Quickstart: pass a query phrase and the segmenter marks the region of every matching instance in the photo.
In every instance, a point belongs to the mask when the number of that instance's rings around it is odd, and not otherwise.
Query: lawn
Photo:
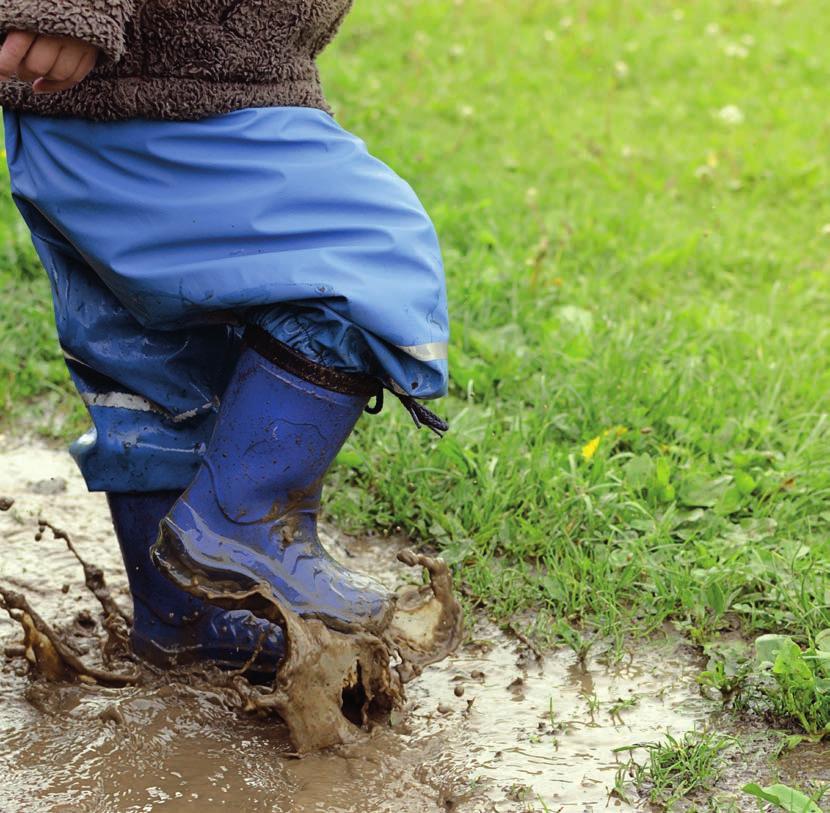
[[[453,322],[450,396],[436,406],[453,424],[443,441],[414,429],[405,411],[391,402],[381,417],[366,418],[334,470],[326,499],[331,518],[352,531],[398,529],[441,550],[453,564],[468,601],[549,641],[648,632],[671,620],[696,643],[738,624],[747,635],[770,631],[791,634],[804,644],[830,623],[830,272],[830,243],[826,15],[809,0],[660,1],[420,0],[394,4],[361,0],[321,67],[338,119],[414,185],[435,220],[444,247]],[[30,430],[63,437],[82,425],[53,336],[48,292],[6,192],[0,213],[0,395],[6,432]]]

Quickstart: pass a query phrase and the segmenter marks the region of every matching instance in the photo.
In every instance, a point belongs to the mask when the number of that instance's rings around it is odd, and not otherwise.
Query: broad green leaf
[[[676,523],[677,525],[686,524],[695,524],[700,522],[706,518],[706,512],[699,508],[688,511],[677,511]]]
[[[711,507],[715,505],[727,489],[731,481],[731,477],[727,476],[711,479],[698,475],[691,475],[682,485],[679,492],[680,499],[688,507]]]
[[[777,803],[779,799],[777,795],[773,795],[769,790],[760,786],[756,783],[750,783],[741,788],[744,792],[756,798],[769,802]]]
[[[779,753],[792,751],[806,739],[810,739],[800,734],[785,735],[778,750],[778,755]]]
[[[654,461],[646,454],[642,454],[630,459],[624,469],[625,479],[629,486],[636,490],[646,488],[652,481],[654,474]]]
[[[735,474],[735,485],[742,495],[746,496],[752,493],[758,485],[755,480],[749,473],[742,471],[737,471]]]
[[[757,783],[749,783],[742,788],[744,792],[764,801],[776,804],[779,808],[787,813],[822,813],[821,808],[807,796],[801,792],[782,784],[776,784],[762,788]]]
[[[705,589],[705,597],[707,605],[716,615],[721,616],[726,610],[726,598],[722,589],[718,582],[714,581],[708,584]]]
[[[823,629],[815,637],[815,645],[816,649],[822,652],[830,652],[830,629]]]
[[[721,496],[714,507],[714,511],[721,516],[727,516],[736,512],[743,506],[744,501],[744,497],[739,488],[733,485],[728,488]]]
[[[363,457],[356,451],[346,449],[338,453],[335,461],[337,465],[341,465],[349,468],[358,469],[362,468],[364,461]]]
[[[673,485],[669,484],[658,486],[657,493],[659,499],[664,502],[671,502],[675,499],[676,493]]]
[[[452,565],[460,564],[475,554],[475,550],[474,543],[469,539],[460,539],[451,541],[442,547],[441,552],[441,556],[447,564]]]
[[[760,663],[766,663],[773,664],[782,648],[788,643],[792,643],[792,641],[788,636],[776,634],[767,634],[758,637],[755,642],[756,660]]]
[[[799,646],[793,640],[787,639],[782,642],[773,666],[773,673],[777,675],[786,676],[788,682],[795,681],[805,687],[815,685],[815,676],[807,663]]]
[[[818,693],[826,695],[826,694],[830,693],[830,679],[826,678],[815,678],[815,688]]]

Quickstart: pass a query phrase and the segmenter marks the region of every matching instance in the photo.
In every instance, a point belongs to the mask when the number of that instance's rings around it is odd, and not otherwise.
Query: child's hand
[[[98,48],[82,41],[70,38],[42,35],[31,32],[9,31],[0,52],[0,82],[15,77],[26,82],[31,82],[35,93],[48,93],[66,90],[80,83],[96,65]]]

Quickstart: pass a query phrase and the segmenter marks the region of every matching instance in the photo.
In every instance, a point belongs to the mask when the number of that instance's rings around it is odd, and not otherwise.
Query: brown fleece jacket
[[[33,94],[29,85],[16,80],[0,83],[0,106],[55,116],[75,116],[99,120],[115,120],[138,117],[161,119],[196,119],[247,107],[298,106],[327,109],[314,59],[332,39],[353,0],[0,0],[0,31],[21,30],[72,37],[92,43],[102,50],[97,66],[82,83],[70,90],[51,94]]]

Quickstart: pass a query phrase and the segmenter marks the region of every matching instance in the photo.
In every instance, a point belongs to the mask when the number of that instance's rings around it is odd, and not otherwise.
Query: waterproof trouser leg
[[[240,350],[235,332],[223,325],[164,332],[145,330],[88,267],[76,250],[36,210],[18,201],[32,230],[34,244],[51,281],[57,330],[70,373],[90,413],[94,428],[70,448],[91,490],[107,490],[114,526],[125,564],[134,604],[133,647],[137,655],[160,666],[208,658],[233,668],[241,667],[260,649],[251,669],[272,672],[282,654],[282,632],[245,612],[224,612],[191,596],[171,583],[151,563],[149,551],[158,534],[159,523],[194,475],[216,420],[216,405]]]
[[[93,427],[69,448],[90,490],[122,493],[173,490],[182,492],[196,473],[204,448],[211,436],[221,396],[238,357],[241,345],[236,330],[222,323],[167,331],[147,330],[101,280],[73,245],[33,206],[20,199],[17,203],[31,231],[33,243],[51,284],[56,329],[69,373],[90,415]]]
[[[160,666],[180,665],[200,660],[210,660],[224,667],[237,669],[249,664],[248,673],[274,673],[284,652],[281,628],[254,617],[246,611],[223,611],[182,591],[160,573],[150,560],[150,548],[157,538],[159,524],[181,493],[162,491],[146,493],[107,494],[116,533],[124,561],[134,607],[131,640],[133,651],[143,659]]]
[[[367,379],[322,368],[253,329],[255,347],[245,348],[223,398],[214,434],[196,478],[163,521],[153,558],[183,589],[193,589],[194,580],[221,588],[247,590],[264,583],[298,615],[318,618],[336,629],[383,629],[393,608],[388,593],[373,580],[344,568],[325,551],[318,540],[317,524],[322,478],[361,415],[376,384]]]
[[[322,111],[305,108],[257,108],[190,122],[138,120],[103,122],[5,112],[4,119],[7,154],[13,193],[25,214],[35,212],[73,246],[96,277],[148,332],[160,333],[233,324],[255,324],[296,351],[326,367],[373,376],[395,391],[419,400],[435,398],[447,392],[448,314],[441,253],[434,227],[413,190],[387,166],[369,154],[364,144]],[[188,351],[214,359],[213,349],[196,342]],[[37,235],[40,223],[29,223]]]
[[[185,488],[194,475],[211,432],[221,396],[237,358],[242,327],[253,324],[322,367],[370,376],[408,399],[432,399],[446,393],[448,320],[442,261],[435,230],[412,189],[388,167],[369,154],[364,144],[321,111],[301,108],[248,109],[193,122],[134,120],[117,122],[59,119],[4,111],[5,142],[13,195],[52,281],[58,331],[70,370],[96,426],[72,451],[91,490],[119,492]]]

